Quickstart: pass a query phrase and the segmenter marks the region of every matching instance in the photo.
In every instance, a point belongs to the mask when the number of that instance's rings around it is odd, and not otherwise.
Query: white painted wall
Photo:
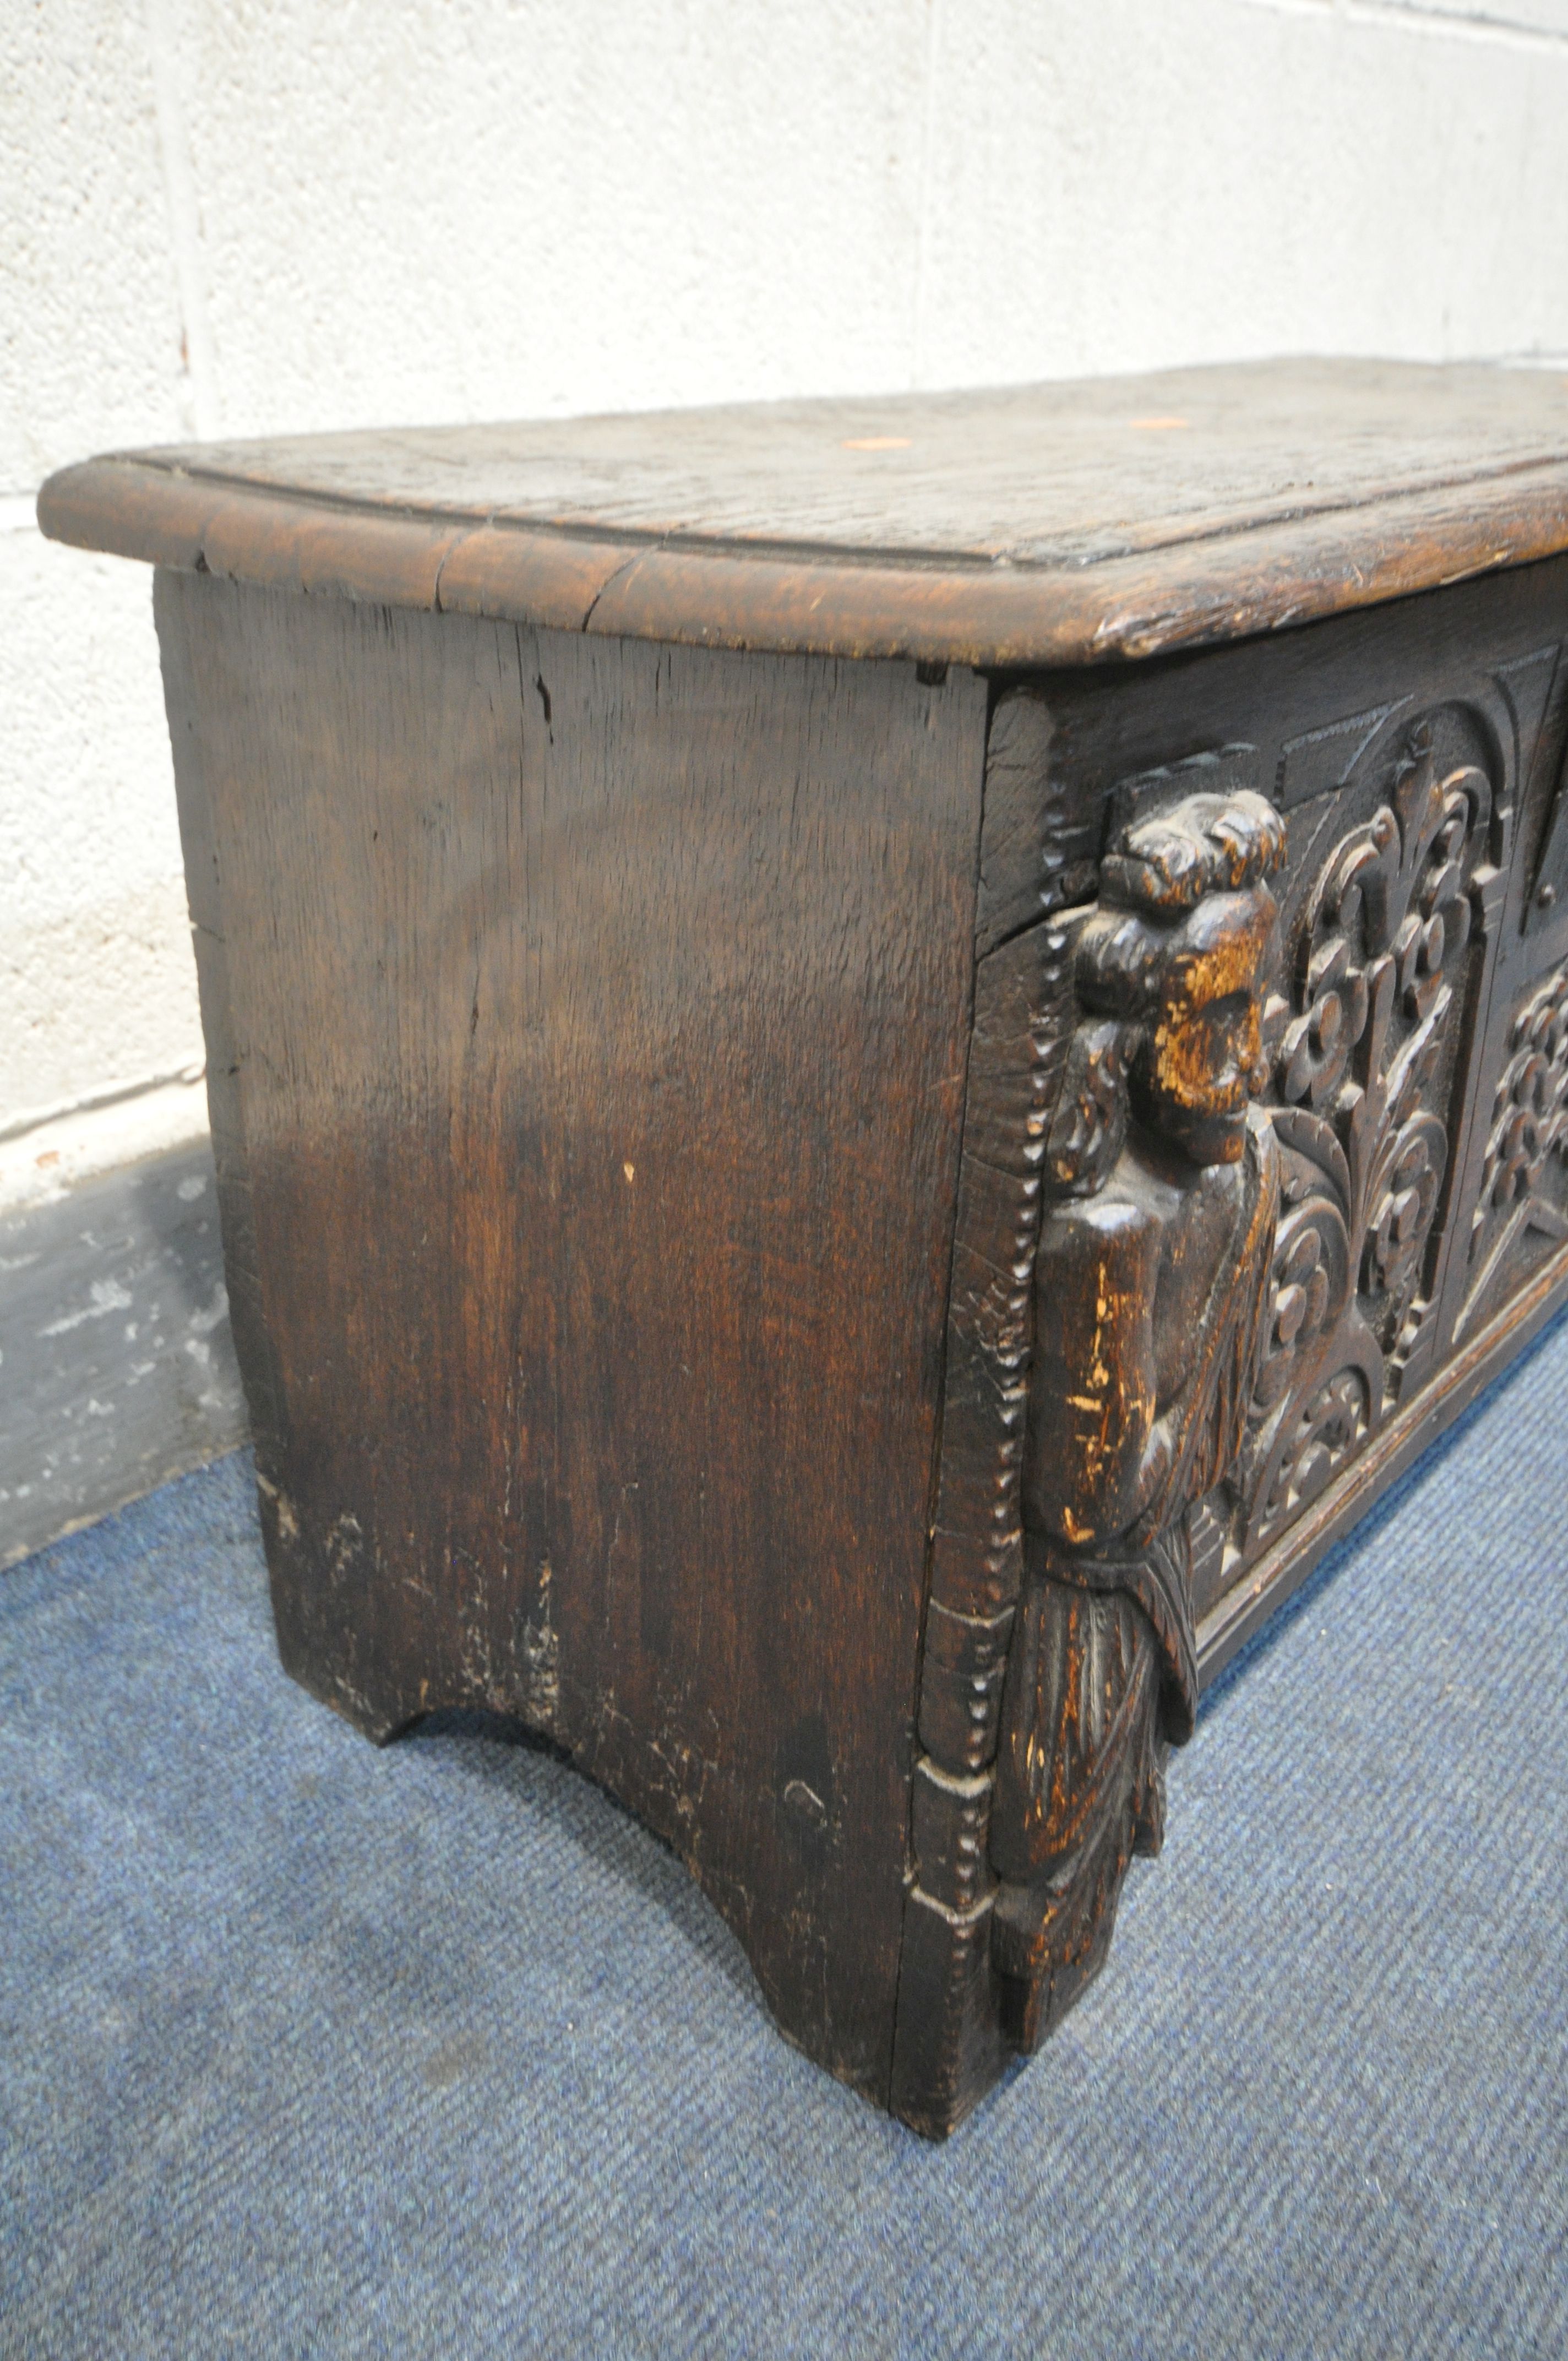
[[[51,467],[103,447],[192,437],[1004,379],[1295,350],[1568,360],[1568,0],[4,0],[0,37],[0,1127],[175,1070],[201,1053],[145,570],[46,547],[31,525],[33,493]]]

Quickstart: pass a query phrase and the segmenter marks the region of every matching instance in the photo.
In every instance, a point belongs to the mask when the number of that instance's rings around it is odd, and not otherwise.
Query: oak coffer
[[[1168,1750],[1190,1733],[1201,1684],[1568,1291],[1568,381],[1550,373],[1311,361],[1033,388],[202,446],[104,457],[54,477],[38,505],[51,536],[151,561],[200,979],[227,1268],[283,1664],[378,1741],[439,1707],[488,1708],[561,1749],[673,1845],[738,1934],[782,2028],[824,2066],[928,2135],[949,2130],[1018,2049],[1033,2049],[1102,1964],[1130,1857],[1160,1847]]]

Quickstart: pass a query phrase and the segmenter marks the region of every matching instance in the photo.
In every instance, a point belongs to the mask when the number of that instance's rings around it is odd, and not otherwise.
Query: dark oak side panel
[[[235,1323],[254,1415],[280,1647],[291,1672],[378,1737],[445,1703],[518,1713],[628,1803],[679,1851],[739,1934],[784,2028],[841,2077],[886,2102],[903,1897],[916,1677],[970,1020],[986,696],[967,672],[923,684],[912,665],[704,653],[302,598],[164,573],[157,601],[202,972]]]

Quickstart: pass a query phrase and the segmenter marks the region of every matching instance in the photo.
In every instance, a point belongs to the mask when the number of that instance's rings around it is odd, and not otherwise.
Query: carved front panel
[[[898,2110],[930,2129],[954,2122],[1010,2045],[1033,2048],[1100,1965],[1131,1855],[1159,1849],[1165,1746],[1186,1734],[1203,1647],[1236,1632],[1426,1431],[1429,1405],[1483,1378],[1510,1334],[1510,1302],[1546,1308],[1568,1288],[1568,777],[1558,786],[1568,695],[1552,621],[1568,604],[1565,566],[1269,644],[1167,668],[1011,686],[992,715],[978,934],[979,962],[920,1704],[894,2090]],[[1258,1188],[1238,1196],[1198,1115],[1246,1041]],[[1249,929],[1266,903],[1275,919],[1265,949]]]

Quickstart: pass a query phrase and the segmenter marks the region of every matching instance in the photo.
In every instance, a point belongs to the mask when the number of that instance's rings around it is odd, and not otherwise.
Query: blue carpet
[[[588,1784],[549,1758],[445,1725],[378,1753],[290,1684],[275,1664],[247,1461],[235,1456],[31,1560],[0,1582],[0,2350],[27,2356],[926,2355],[1563,2355],[1568,2343],[1568,1323],[1560,1323],[1223,1680],[1176,1772],[1166,1859],[1133,1872],[1109,1970],[1038,2062],[1012,2078],[945,2149],[930,2149],[809,2068],[771,2029],[738,1949],[672,1860]]]

